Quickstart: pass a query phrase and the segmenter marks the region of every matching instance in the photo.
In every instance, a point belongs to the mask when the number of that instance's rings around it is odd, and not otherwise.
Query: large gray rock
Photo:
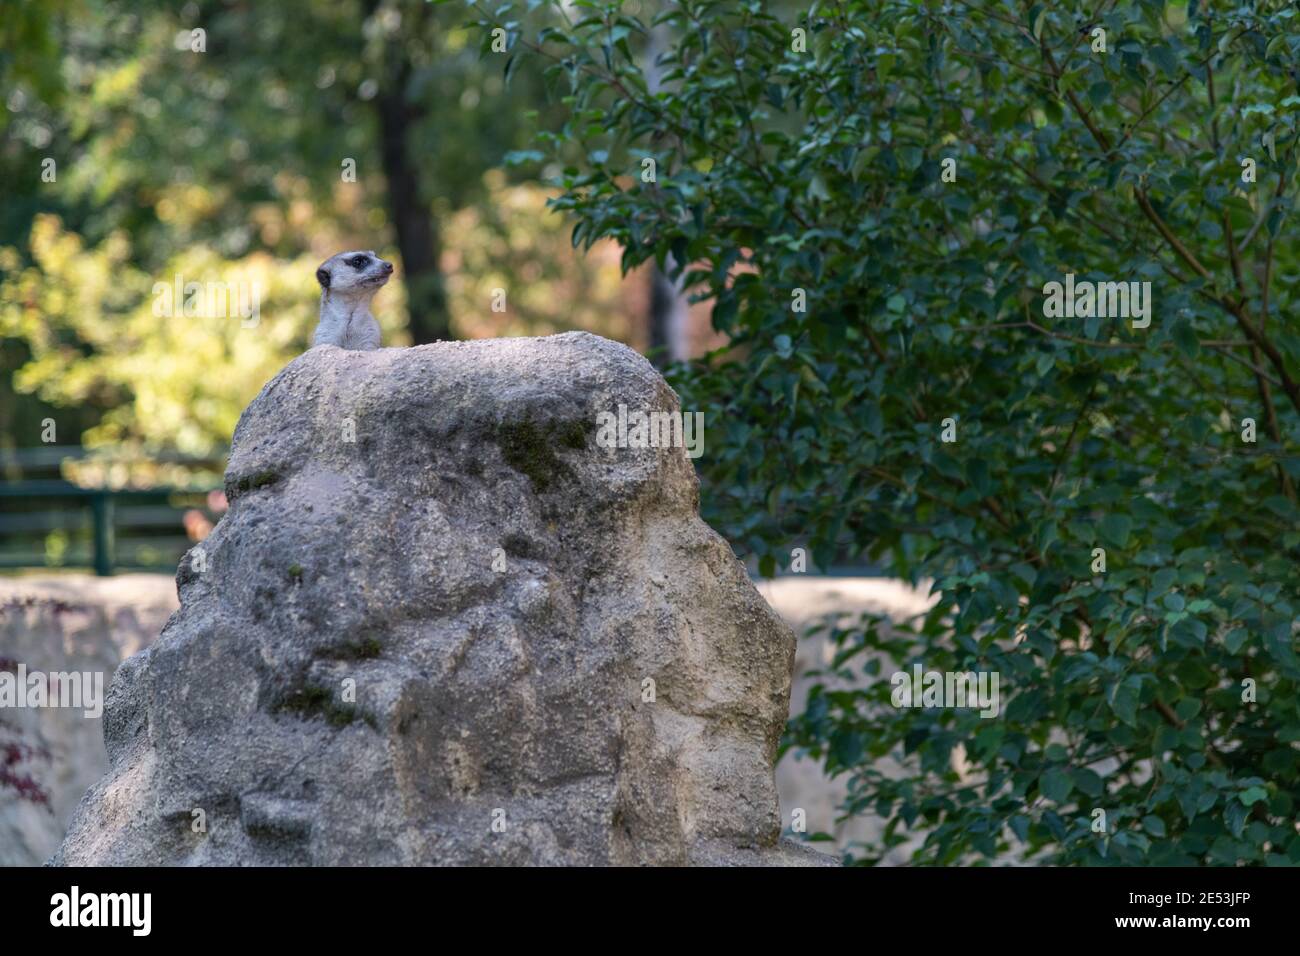
[[[122,664],[110,691],[104,729],[112,769],[87,794],[53,863],[73,864],[721,864],[823,862],[827,857],[783,843],[772,766],[790,692],[794,636],[757,593],[726,543],[698,518],[695,471],[681,448],[600,448],[595,441],[597,413],[616,409],[678,411],[678,399],[644,358],[621,345],[581,332],[543,338],[463,342],[365,352],[316,347],[283,370],[244,411],[225,478],[231,509],[178,573],[181,607],[152,648]]]

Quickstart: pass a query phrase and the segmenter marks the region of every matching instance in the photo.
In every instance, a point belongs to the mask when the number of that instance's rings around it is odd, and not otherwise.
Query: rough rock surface
[[[29,672],[99,674],[106,689],[119,663],[151,642],[176,604],[174,587],[168,578],[154,575],[125,575],[109,579],[79,573],[28,578],[0,578],[0,668],[14,672],[20,662]],[[49,707],[0,708],[0,866],[40,865],[59,847],[68,821],[85,792],[108,768],[101,717],[86,716],[83,708]]]
[[[795,637],[755,590],[725,542],[699,519],[697,478],[682,448],[598,448],[596,413],[616,409],[678,411],[677,398],[642,356],[586,332],[541,338],[459,342],[362,353],[318,346],[285,368],[247,408],[236,430],[226,481],[231,510],[177,572],[181,607],[152,647],[122,665],[109,693],[104,726],[111,770],[84,798],[54,864],[683,864],[818,863],[829,858],[783,842],[772,764],[788,704]]]

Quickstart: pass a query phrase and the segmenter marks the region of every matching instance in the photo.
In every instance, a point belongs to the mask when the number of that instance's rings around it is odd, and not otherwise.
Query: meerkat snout
[[[373,250],[339,253],[326,260],[315,272],[321,288],[320,320],[313,339],[313,345],[332,344],[345,349],[366,350],[378,348],[380,344],[380,332],[378,324],[369,311],[370,300],[392,275],[395,268],[391,263],[376,256]]]

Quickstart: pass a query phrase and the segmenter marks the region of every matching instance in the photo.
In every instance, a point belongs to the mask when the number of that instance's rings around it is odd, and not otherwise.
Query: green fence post
[[[114,501],[109,494],[101,492],[94,495],[92,499],[94,543],[94,569],[97,576],[111,576],[113,569],[113,535],[114,531],[113,522]]]

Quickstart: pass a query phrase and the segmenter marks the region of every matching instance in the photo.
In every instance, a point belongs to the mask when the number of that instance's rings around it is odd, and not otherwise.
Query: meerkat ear
[[[324,268],[319,268],[316,273],[316,277],[322,288],[328,290],[330,286],[330,274],[328,270]]]

